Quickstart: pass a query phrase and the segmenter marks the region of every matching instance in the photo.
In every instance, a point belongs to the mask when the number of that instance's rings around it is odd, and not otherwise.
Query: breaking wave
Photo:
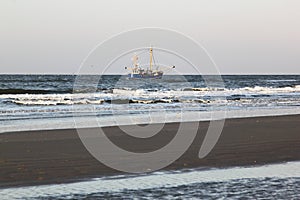
[[[143,104],[172,103],[200,103],[207,104],[213,102],[215,98],[231,100],[235,101],[248,99],[270,97],[273,95],[282,95],[291,96],[300,95],[300,85],[296,85],[292,87],[279,87],[275,88],[269,87],[259,87],[261,86],[239,88],[235,89],[217,88],[205,88],[201,87],[197,88],[185,88],[178,90],[163,90],[153,89],[149,90],[145,89],[139,89],[117,88],[94,93],[63,93],[49,94],[50,91],[30,90],[31,93],[22,94],[28,90],[5,90],[4,94],[0,95],[0,100],[4,98],[6,103],[13,103],[19,105],[65,105],[88,104],[101,104],[105,103],[114,104],[132,104],[136,103]],[[9,94],[10,91],[14,92],[16,94]]]

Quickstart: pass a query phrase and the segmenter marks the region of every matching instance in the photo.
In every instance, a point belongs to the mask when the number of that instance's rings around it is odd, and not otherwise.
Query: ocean
[[[74,118],[82,121],[82,127],[89,126],[95,126],[95,124],[88,124],[89,118],[96,117],[101,126],[117,125],[116,119],[122,119],[136,116],[135,120],[142,123],[153,122],[155,117],[165,113],[165,121],[178,121],[186,119],[173,117],[182,112],[191,114],[195,113],[203,113],[199,119],[192,118],[185,120],[209,120],[209,113],[226,111],[228,118],[271,115],[294,114],[300,113],[300,75],[228,75],[222,76],[224,87],[207,87],[204,79],[200,76],[193,75],[177,76],[165,76],[159,80],[128,80],[121,75],[87,76],[75,87],[76,75],[0,75],[0,132],[77,127],[74,123]],[[234,167],[222,169],[195,169],[172,171],[163,171],[137,175],[124,175],[98,178],[72,183],[44,185],[1,189],[0,196],[5,199],[101,199],[105,198],[114,199],[241,199],[299,199],[300,187],[299,162],[286,163],[258,166],[240,167]],[[92,80],[100,79],[95,89],[91,84]],[[137,121],[126,121],[126,123],[136,123]],[[209,77],[213,80],[214,76]]]
[[[300,107],[300,75],[228,75],[222,76],[224,87],[207,87],[205,81],[201,76],[195,75],[176,76],[166,75],[163,79],[149,80],[129,80],[119,75],[107,75],[99,76],[85,75],[75,88],[74,84],[77,80],[75,75],[0,75],[0,132],[27,130],[62,128],[75,128],[74,119],[83,123],[77,123],[77,126],[96,126],[88,123],[90,117],[96,117],[102,126],[118,125],[115,119],[121,121],[129,116],[134,117],[141,123],[146,123],[150,121],[155,121],[155,116],[164,112],[166,122],[181,121],[173,117],[174,113],[203,113],[202,118],[205,119],[205,113],[226,111],[229,117],[238,117],[245,116],[240,112],[244,111],[248,117],[255,114],[264,115],[276,113],[276,109],[281,115],[283,109],[286,114],[298,112]],[[205,79],[213,80],[215,76],[209,76]],[[92,84],[97,80],[97,86]],[[151,119],[144,117],[151,115]],[[123,123],[137,123],[133,121]],[[189,120],[202,120],[190,118]]]

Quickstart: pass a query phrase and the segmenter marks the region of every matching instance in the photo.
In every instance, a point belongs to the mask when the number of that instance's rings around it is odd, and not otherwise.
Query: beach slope
[[[105,166],[91,156],[81,142],[75,129],[69,129],[65,130],[35,131],[4,133],[0,134],[0,187],[32,185],[68,182],[82,180],[87,178],[104,176],[118,174],[122,173]],[[260,117],[233,119],[227,119],[221,136],[217,144],[210,154],[202,160],[198,158],[199,150],[208,127],[209,122],[184,122],[187,123],[200,123],[198,133],[193,143],[183,156],[163,170],[174,170],[187,168],[210,167],[223,167],[253,165],[261,165],[265,164],[300,160],[300,115],[293,115],[289,116]],[[113,142],[121,147],[130,151],[141,152],[149,152],[160,148],[172,140],[177,131],[179,123],[171,123],[165,125],[161,132],[149,139],[134,139],[123,133],[119,127],[106,127],[104,129],[108,136]]]

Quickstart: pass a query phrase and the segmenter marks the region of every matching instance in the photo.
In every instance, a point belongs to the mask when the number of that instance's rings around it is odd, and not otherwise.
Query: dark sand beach
[[[77,133],[73,128],[68,130],[34,131],[7,133],[0,134],[0,187],[18,186],[57,183],[69,182],[94,177],[99,177],[109,175],[113,175],[122,173],[105,166],[91,156],[87,151],[81,142]],[[223,167],[253,165],[258,165],[300,160],[300,115],[294,115],[292,116],[264,117],[233,119],[227,119],[221,136],[217,144],[210,154],[203,159],[198,159],[198,153],[208,126],[208,122],[200,122],[198,134],[190,148],[175,162],[162,170],[172,170],[188,168],[209,167]],[[110,139],[124,149],[131,150],[137,152],[148,152],[160,148],[170,141],[176,133],[178,127],[178,123],[171,123],[165,125],[160,133],[148,139],[133,139],[127,136],[117,127],[108,127],[104,129]]]

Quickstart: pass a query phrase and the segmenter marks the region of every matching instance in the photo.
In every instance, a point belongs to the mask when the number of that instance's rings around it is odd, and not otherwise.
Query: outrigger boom
[[[130,73],[128,74],[128,78],[132,79],[147,78],[161,79],[164,73],[161,69],[160,71],[158,65],[156,70],[153,70],[153,60],[155,62],[153,55],[153,48],[151,47],[150,46],[149,51],[150,55],[149,68],[145,69],[139,66],[138,61],[138,56],[136,55],[134,55],[132,59],[133,63],[133,67],[126,67],[124,68],[130,70]],[[172,67],[164,67],[170,70],[175,68],[175,66],[170,66]],[[155,64],[154,62],[154,66]]]

